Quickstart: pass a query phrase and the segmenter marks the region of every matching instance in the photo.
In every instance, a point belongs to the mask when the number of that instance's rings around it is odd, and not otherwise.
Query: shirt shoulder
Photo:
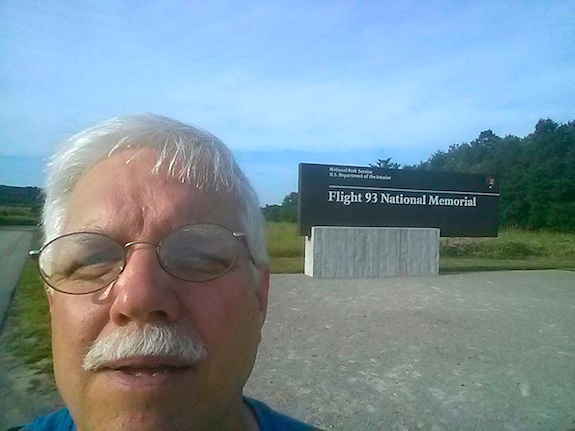
[[[262,431],[320,431],[319,429],[275,411],[262,402],[246,397],[244,399],[247,405],[253,410]],[[63,408],[48,415],[38,417],[30,424],[20,429],[28,431],[75,431],[76,429],[71,417],[67,409]]]
[[[38,417],[30,424],[20,429],[23,431],[75,431],[76,429],[68,410],[65,407],[48,415]]]
[[[248,397],[244,397],[245,403],[251,408],[255,415],[259,424],[261,431],[322,431],[317,428],[275,411],[262,402]]]

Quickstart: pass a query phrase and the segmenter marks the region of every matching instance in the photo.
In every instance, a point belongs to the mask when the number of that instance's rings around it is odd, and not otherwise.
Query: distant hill
[[[41,195],[42,191],[39,187],[20,187],[0,185],[0,205],[36,207],[42,205],[43,199]]]

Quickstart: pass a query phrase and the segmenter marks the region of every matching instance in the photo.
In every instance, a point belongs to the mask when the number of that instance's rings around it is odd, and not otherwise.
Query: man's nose
[[[177,281],[164,270],[159,263],[154,247],[147,244],[135,244],[130,247],[125,268],[118,278],[111,287],[111,294],[114,298],[110,311],[110,319],[118,325],[123,325],[132,321],[136,323],[150,323],[158,321],[174,322],[179,319],[181,311],[181,305],[174,285]]]

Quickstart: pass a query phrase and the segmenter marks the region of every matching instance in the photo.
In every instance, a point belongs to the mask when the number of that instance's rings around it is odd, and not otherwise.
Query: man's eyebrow
[[[102,225],[96,224],[94,225],[88,225],[82,228],[79,232],[86,232],[102,234],[107,236],[114,237],[115,237],[115,232],[114,232],[108,228],[103,227]]]

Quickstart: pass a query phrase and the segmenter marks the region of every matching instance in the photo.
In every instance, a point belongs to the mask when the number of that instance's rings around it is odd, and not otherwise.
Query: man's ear
[[[269,267],[265,267],[267,268],[260,270],[260,279],[257,287],[256,294],[259,305],[260,321],[260,327],[263,327],[267,311],[270,277]]]

